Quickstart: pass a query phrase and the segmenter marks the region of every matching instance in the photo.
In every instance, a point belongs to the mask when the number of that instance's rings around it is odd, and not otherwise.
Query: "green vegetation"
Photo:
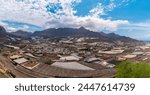
[[[121,62],[117,67],[117,72],[116,77],[119,78],[150,78],[150,64],[142,63],[135,63],[129,62],[123,61],[125,62]]]

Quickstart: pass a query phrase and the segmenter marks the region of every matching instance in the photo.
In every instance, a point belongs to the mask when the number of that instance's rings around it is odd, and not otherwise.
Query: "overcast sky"
[[[65,27],[74,28],[78,28],[82,26],[88,29],[95,31],[103,31],[108,33],[113,32],[117,33],[118,34],[123,35],[142,40],[150,40],[150,8],[149,3],[150,5],[150,0],[0,0],[0,25],[4,26],[9,32],[20,30],[20,29],[33,32],[34,31],[41,30],[49,28],[61,28]]]

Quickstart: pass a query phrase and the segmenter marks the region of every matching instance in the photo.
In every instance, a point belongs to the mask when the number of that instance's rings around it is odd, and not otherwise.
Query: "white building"
[[[117,50],[105,51],[101,51],[101,50],[97,53],[106,54],[119,54],[124,52],[124,50]]]
[[[61,56],[60,61],[79,61],[81,59],[79,57],[73,56],[64,56],[66,57],[62,57]]]
[[[87,58],[83,61],[90,63],[92,63],[96,61],[100,61],[100,59],[95,57],[91,57],[93,58]]]
[[[24,58],[20,58],[12,61],[16,62],[14,63],[21,64],[27,62],[28,62],[28,60]]]
[[[134,58],[138,55],[134,55],[130,54],[129,55],[125,55],[124,58],[130,58],[128,59],[133,58]]]

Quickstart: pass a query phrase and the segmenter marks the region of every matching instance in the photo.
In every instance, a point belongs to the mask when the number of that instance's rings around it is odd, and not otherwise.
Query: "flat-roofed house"
[[[73,56],[64,56],[66,57],[61,57],[60,60],[63,61],[79,61],[81,59],[79,57]]]
[[[20,58],[12,61],[16,62],[14,63],[21,64],[27,62],[28,62],[28,60],[24,58]]]

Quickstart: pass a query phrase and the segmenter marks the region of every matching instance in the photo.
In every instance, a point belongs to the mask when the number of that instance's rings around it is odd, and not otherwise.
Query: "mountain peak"
[[[6,31],[4,27],[0,26],[0,32],[6,32]]]
[[[0,26],[0,39],[2,37],[6,37],[7,35],[7,33],[4,27]]]
[[[80,30],[86,30],[83,26],[78,29]]]
[[[10,33],[12,34],[19,37],[30,37],[31,34],[33,34],[27,31],[19,30],[15,32]]]

